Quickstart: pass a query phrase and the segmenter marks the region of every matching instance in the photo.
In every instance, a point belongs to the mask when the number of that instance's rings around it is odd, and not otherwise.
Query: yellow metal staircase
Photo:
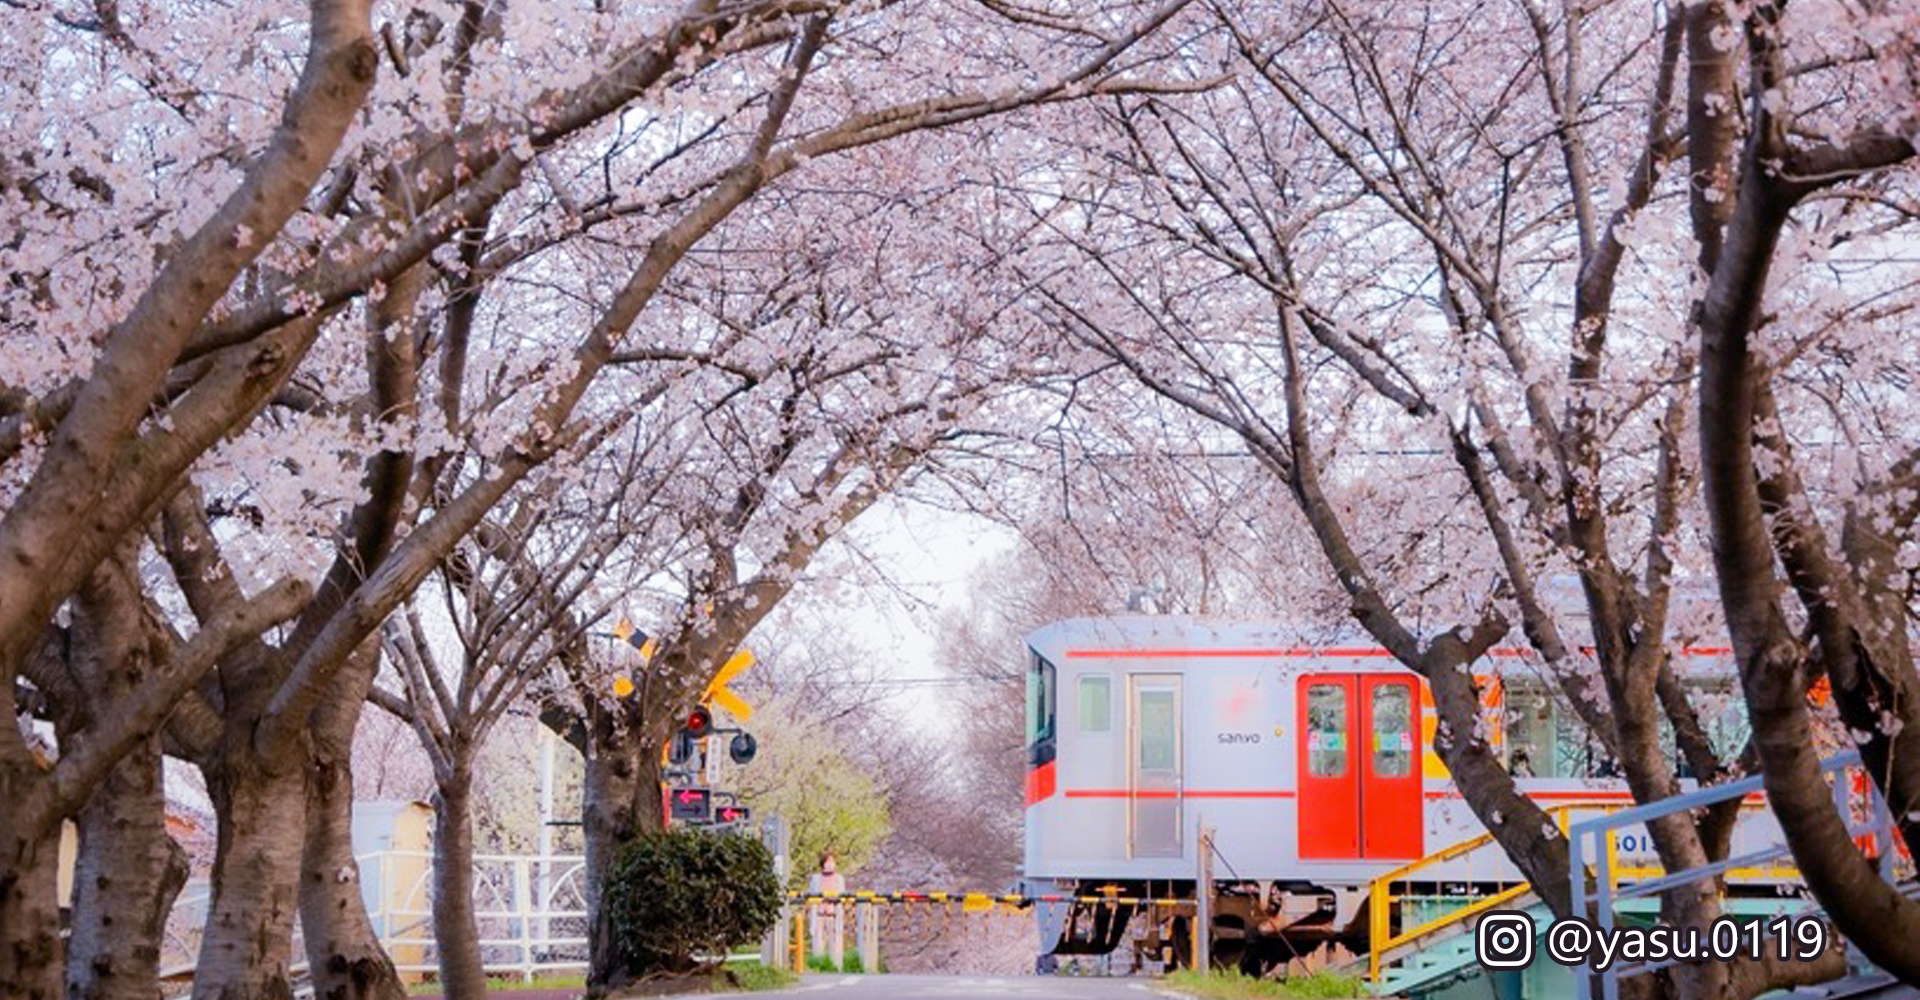
[[[1524,908],[1536,900],[1529,882],[1517,875],[1489,832],[1457,842],[1383,874],[1371,881],[1366,904],[1368,923],[1368,980],[1378,985],[1383,983],[1383,970],[1410,955],[1466,932],[1468,919],[1494,908]],[[1553,806],[1546,810],[1564,837],[1572,812],[1609,811],[1616,807],[1610,803],[1572,802]],[[1432,869],[1443,863],[1465,860],[1465,872],[1456,867],[1443,879]],[[1442,883],[1468,885],[1467,892],[1449,894],[1440,890]],[[1484,875],[1475,872],[1477,860],[1487,856]]]
[[[1489,832],[1462,840],[1383,874],[1371,881],[1365,906],[1368,946],[1367,978],[1378,992],[1390,992],[1412,980],[1427,979],[1474,960],[1470,941],[1447,942],[1468,932],[1472,918],[1495,908],[1524,910],[1537,907],[1536,918],[1542,928],[1552,919],[1526,880],[1518,876]],[[1623,882],[1646,882],[1667,877],[1661,867],[1621,865],[1615,840],[1610,836],[1604,842],[1606,882],[1610,891]],[[1566,836],[1575,813],[1587,815],[1616,812],[1627,804],[1614,802],[1573,801],[1546,809],[1562,836]],[[1725,868],[1724,878],[1773,880],[1798,878],[1798,870],[1788,863]],[[1455,864],[1442,879],[1434,869],[1441,864],[1465,859],[1465,871]],[[1396,966],[1409,963],[1421,966],[1396,975]],[[1477,858],[1487,857],[1483,875],[1475,871]],[[1749,801],[1743,808],[1765,808],[1759,801]],[[1446,886],[1465,886],[1465,891],[1446,892]],[[1587,865],[1590,879],[1595,866]]]

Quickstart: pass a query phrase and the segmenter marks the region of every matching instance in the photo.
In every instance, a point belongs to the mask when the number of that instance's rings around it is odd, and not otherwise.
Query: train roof
[[[1133,614],[1119,616],[1074,618],[1053,622],[1028,634],[1028,645],[1143,650],[1242,648],[1279,650],[1304,647],[1343,646],[1375,646],[1370,638],[1353,630],[1312,629],[1269,621],[1252,621],[1185,615]]]
[[[1188,656],[1302,659],[1391,660],[1391,655],[1369,636],[1352,629],[1317,628],[1271,621],[1253,621],[1185,615],[1134,614],[1066,619],[1040,627],[1026,637],[1028,646],[1057,664],[1064,659],[1177,658]],[[1718,673],[1732,670],[1731,649],[1721,643],[1684,646],[1675,650],[1688,673]],[[1533,649],[1523,646],[1495,646],[1483,660],[1524,662],[1538,659]],[[1380,669],[1402,669],[1383,661]]]

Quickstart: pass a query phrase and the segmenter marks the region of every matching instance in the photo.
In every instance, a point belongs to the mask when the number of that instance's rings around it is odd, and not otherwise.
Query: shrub
[[[841,972],[852,974],[862,974],[866,971],[860,953],[856,950],[849,950],[843,957]]]
[[[826,973],[838,972],[830,955],[823,953],[809,955],[806,961],[807,968],[811,971]]]
[[[777,921],[781,905],[781,890],[774,876],[771,854],[761,843],[743,835],[679,828],[640,836],[620,848],[610,868],[602,900],[612,930],[616,955],[631,975],[688,972],[702,964],[721,961],[736,946],[755,941]]]

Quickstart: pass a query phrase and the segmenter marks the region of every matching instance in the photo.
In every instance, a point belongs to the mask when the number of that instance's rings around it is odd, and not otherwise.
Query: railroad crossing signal
[[[643,659],[650,659],[656,648],[656,641],[643,631],[637,629],[630,620],[623,616],[616,622],[611,631],[614,637],[626,642],[638,650]],[[623,672],[615,675],[612,684],[615,695],[623,698],[632,694],[636,688],[630,676]]]
[[[715,810],[713,817],[716,823],[731,823],[745,821],[751,818],[751,811],[749,807],[734,805],[724,805]]]
[[[752,714],[752,707],[727,686],[732,679],[752,665],[755,661],[754,655],[744,647],[727,660],[709,683],[701,699],[704,704],[715,704],[726,709],[736,719],[744,722]]]
[[[678,766],[688,763],[694,756],[696,749],[696,742],[689,732],[683,728],[674,733],[669,743],[667,755],[668,763]]]
[[[736,720],[745,721],[752,715],[752,706],[727,686],[729,682],[756,662],[751,651],[743,648],[732,655],[720,668],[708,684],[699,700],[703,704],[715,704],[726,709]],[[638,650],[643,660],[649,660],[657,649],[657,642],[624,616],[612,626],[611,634]],[[635,690],[635,684],[630,677],[623,673],[615,676],[612,687],[617,697],[626,697]]]
[[[709,822],[713,816],[713,794],[711,789],[706,787],[690,786],[668,789],[670,819],[699,823]]]

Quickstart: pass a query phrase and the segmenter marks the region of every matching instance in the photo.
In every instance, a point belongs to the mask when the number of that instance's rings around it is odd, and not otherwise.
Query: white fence
[[[539,973],[583,971],[587,966],[588,915],[585,903],[584,860],[580,855],[525,856],[513,855],[479,855],[475,857],[474,906],[484,965],[489,974],[530,978]],[[432,915],[432,854],[424,851],[390,850],[357,857],[364,899],[376,933],[402,976],[411,979],[439,970]],[[161,963],[164,977],[177,981],[192,976],[211,897],[204,880],[196,880],[183,891],[169,918]],[[292,954],[295,970],[305,969],[305,955],[297,920]]]

